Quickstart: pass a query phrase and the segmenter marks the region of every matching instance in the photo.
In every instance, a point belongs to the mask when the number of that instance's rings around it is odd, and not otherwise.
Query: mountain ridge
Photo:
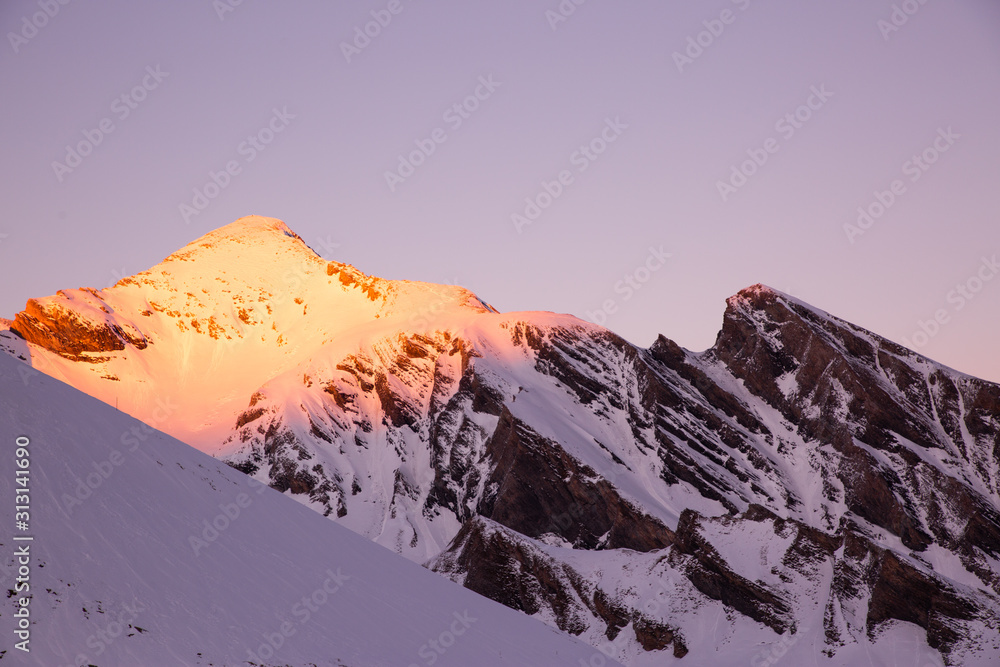
[[[858,651],[883,650],[882,636],[899,636],[899,624],[920,627],[925,647],[946,662],[991,660],[1000,648],[983,637],[1000,627],[1000,385],[967,376],[772,288],[754,284],[729,298],[715,345],[700,353],[689,352],[661,335],[649,348],[636,347],[607,329],[565,314],[497,312],[466,289],[372,278],[317,257],[280,221],[253,219],[195,241],[175,264],[184,266],[195,290],[183,295],[168,282],[119,282],[133,300],[116,302],[158,325],[105,331],[121,348],[96,352],[62,350],[60,340],[74,340],[73,317],[52,318],[47,335],[0,334],[0,347],[108,402],[114,390],[133,396],[123,409],[150,421],[156,395],[176,399],[177,409],[157,425],[352,530],[483,594],[537,616],[632,665],[652,664],[663,649],[702,661],[730,642],[777,645],[808,625],[807,645],[834,664],[849,664]],[[727,628],[712,640],[682,613],[697,608],[727,615]],[[205,264],[222,243],[259,258],[252,272],[218,259]],[[94,293],[84,291],[74,316],[107,325]],[[656,615],[644,610],[643,584],[661,592]],[[521,590],[513,598],[499,583],[512,576],[515,567]],[[907,590],[924,608],[915,614],[893,590]],[[205,289],[214,282],[244,280],[241,290]],[[500,550],[484,561],[478,549],[492,539]],[[192,385],[200,386],[195,401],[175,398]],[[138,310],[153,300],[160,309],[146,317]],[[642,554],[660,554],[653,568]]]

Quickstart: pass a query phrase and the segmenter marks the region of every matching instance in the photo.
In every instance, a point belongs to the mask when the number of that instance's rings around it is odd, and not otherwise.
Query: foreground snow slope
[[[30,654],[14,649],[13,612],[22,593],[4,599],[1,609],[3,665],[240,665],[251,661],[251,650],[266,665],[576,665],[594,658],[595,650],[541,623],[470,592],[382,548],[196,450],[4,355],[0,357],[0,429],[5,461],[0,482],[0,498],[6,499],[0,575],[6,590],[15,587],[14,548],[30,544]],[[30,438],[30,530],[13,531],[15,438]],[[33,542],[12,542],[12,534],[34,536]]]

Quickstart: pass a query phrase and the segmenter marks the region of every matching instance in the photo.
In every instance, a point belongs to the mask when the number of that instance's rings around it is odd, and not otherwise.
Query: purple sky
[[[233,0],[71,2],[47,18],[44,1],[11,0],[0,3],[2,118],[0,145],[4,214],[0,224],[0,316],[12,317],[29,298],[77,286],[103,287],[150,266],[197,236],[249,213],[282,218],[322,254],[380,276],[464,284],[501,310],[554,310],[596,320],[645,347],[661,332],[693,351],[710,347],[722,320],[724,298],[753,283],[764,282],[971,374],[1000,382],[1000,356],[994,351],[1000,319],[1000,271],[988,261],[999,253],[997,180],[1000,172],[1000,5],[988,0],[898,2],[880,1],[719,0],[693,3],[587,1],[564,21],[554,21],[560,2],[266,2],[247,0],[219,15]],[[419,143],[435,149],[411,174],[386,178]],[[367,44],[345,56],[344,47],[376,16],[387,22]],[[514,225],[512,214],[526,215],[527,197],[547,206],[530,224]],[[66,166],[68,147],[93,140],[93,151]],[[861,206],[880,216],[856,228]],[[194,215],[179,208],[208,203]],[[193,201],[207,187],[212,200]]]

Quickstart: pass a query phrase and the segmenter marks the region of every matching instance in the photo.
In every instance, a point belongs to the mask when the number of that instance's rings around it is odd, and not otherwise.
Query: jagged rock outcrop
[[[478,515],[468,520],[457,534],[448,550],[428,564],[429,568],[463,584],[467,588],[496,601],[529,614],[551,618],[558,629],[577,636],[596,627],[609,640],[617,639],[624,628],[629,627],[636,642],[645,651],[660,651],[672,647],[672,655],[681,658],[689,652],[679,629],[652,618],[646,611],[618,600],[557,557],[546,552],[544,546]]]
[[[100,353],[123,350],[128,344],[140,350],[145,348],[148,342],[143,335],[127,327],[111,322],[81,316],[74,310],[50,301],[29,299],[24,310],[16,314],[10,331],[27,341],[68,359],[98,362],[101,358],[88,357],[84,353]],[[96,290],[76,290],[89,302],[97,301],[102,312],[107,313],[108,309],[100,300]]]
[[[686,511],[681,517],[677,530],[675,546],[671,551],[671,563],[681,568],[698,590],[712,599],[719,600],[726,605],[782,634],[794,623],[792,610],[789,604],[780,594],[766,586],[741,576],[733,571],[716,549],[698,531],[701,517],[692,511]]]
[[[493,467],[485,483],[485,492],[478,506],[478,513],[529,537],[556,535],[575,547],[586,549],[606,549],[627,548],[642,552],[662,548],[673,542],[674,533],[656,519],[644,514],[620,496],[616,489],[592,470],[576,461],[557,444],[541,437],[505,410],[501,415],[496,429],[487,443],[484,453]]]

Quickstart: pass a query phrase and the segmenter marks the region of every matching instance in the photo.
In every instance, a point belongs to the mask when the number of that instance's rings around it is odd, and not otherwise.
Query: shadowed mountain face
[[[769,288],[755,285],[729,299],[716,345],[703,353],[690,353],[662,336],[648,349],[636,348],[611,332],[563,314],[498,312],[462,288],[382,280],[316,256],[282,222],[251,217],[212,233],[154,267],[107,290],[75,290],[30,302],[0,337],[3,348],[37,367],[221,459],[351,529],[476,591],[584,639],[627,664],[654,664],[662,650],[677,658],[746,664],[748,647],[778,646],[846,666],[862,654],[898,650],[904,636],[938,663],[992,664],[1000,650],[1000,386],[966,376]]]
[[[108,406],[5,355],[0,355],[0,426],[19,460],[0,479],[0,493],[28,506],[21,529],[4,540],[4,555],[0,560],[0,582],[9,593],[0,604],[0,625],[7,640],[0,654],[3,666],[40,667],[101,665],[108,667],[212,666],[329,667],[430,664],[440,667],[511,667],[586,663],[597,651],[526,616],[451,583],[332,522],[220,462]],[[122,447],[120,435],[142,434],[132,447]]]

